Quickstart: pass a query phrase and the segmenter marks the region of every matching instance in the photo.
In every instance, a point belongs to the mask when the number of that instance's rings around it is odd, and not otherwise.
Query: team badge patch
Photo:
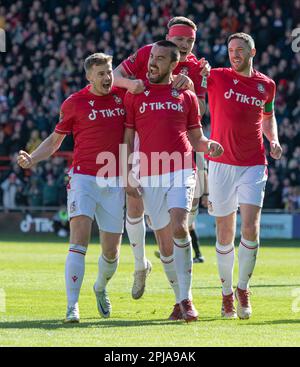
[[[177,89],[172,89],[171,93],[172,97],[178,98],[180,95]]]
[[[259,83],[257,86],[258,91],[262,93],[266,92],[265,91],[265,89],[263,85]]]
[[[118,104],[122,104],[122,100],[119,96],[115,95],[113,95],[113,97],[116,103]]]
[[[70,213],[74,213],[76,210],[76,203],[74,200],[70,205]]]
[[[180,71],[181,74],[188,75],[189,73],[188,67],[182,67],[182,69]]]

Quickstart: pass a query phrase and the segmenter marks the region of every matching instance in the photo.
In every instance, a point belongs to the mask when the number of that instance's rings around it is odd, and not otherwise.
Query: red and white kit
[[[66,134],[73,134],[74,140],[74,154],[72,168],[70,174],[70,183],[68,191],[68,212],[70,218],[81,215],[86,215],[92,218],[96,217],[99,228],[103,231],[121,233],[123,229],[124,199],[124,191],[120,184],[119,159],[119,146],[123,140],[125,118],[124,99],[124,90],[114,87],[108,96],[98,96],[90,92],[90,85],[64,100],[61,109],[60,120],[55,129],[55,133]],[[107,161],[104,157],[109,158],[109,166]]]
[[[264,190],[267,179],[267,162],[264,151],[262,125],[263,115],[273,115],[274,102],[276,87],[274,81],[263,74],[255,70],[251,77],[241,76],[230,68],[212,69],[208,81],[208,93],[211,118],[211,139],[216,140],[224,146],[224,154],[217,158],[206,157],[210,160],[208,180],[210,193],[209,198],[210,204],[209,213],[216,216],[225,216],[236,210],[241,203],[263,206]]]
[[[126,119],[126,127],[137,130],[140,140],[139,151],[140,155],[140,181],[143,188],[143,198],[146,212],[150,217],[153,229],[157,230],[166,226],[170,222],[169,210],[176,207],[190,210],[195,184],[195,166],[192,155],[192,147],[187,136],[187,130],[201,127],[197,97],[193,92],[186,90],[174,90],[171,85],[163,85],[151,84],[145,80],[146,89],[143,93],[136,95],[127,92],[125,97]]]

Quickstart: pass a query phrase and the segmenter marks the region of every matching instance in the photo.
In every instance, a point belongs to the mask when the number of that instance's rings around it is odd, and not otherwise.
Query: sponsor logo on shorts
[[[72,278],[73,282],[75,283],[78,279],[78,278],[75,274]]]
[[[208,210],[209,212],[213,212],[213,206],[211,201],[208,201]]]
[[[76,203],[74,200],[70,205],[70,213],[74,213],[76,210]]]

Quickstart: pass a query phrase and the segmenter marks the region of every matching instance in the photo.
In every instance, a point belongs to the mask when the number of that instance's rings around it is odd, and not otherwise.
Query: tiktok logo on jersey
[[[139,109],[139,112],[142,114],[146,112],[146,110],[156,111],[163,110],[171,110],[180,112],[184,112],[182,104],[178,103],[168,102],[163,102],[165,103],[159,102],[147,103],[143,102]]]
[[[231,89],[223,94],[226,99],[231,99],[232,97],[238,102],[250,105],[259,107],[263,107],[265,103],[264,101],[252,96],[248,96],[244,94],[236,92],[232,89]]]
[[[116,108],[114,109],[110,109],[98,110],[92,109],[92,111],[88,116],[89,120],[93,120],[92,121],[96,119],[98,114],[100,115],[100,117],[108,118],[112,117],[123,116],[125,115],[125,110],[120,108]]]

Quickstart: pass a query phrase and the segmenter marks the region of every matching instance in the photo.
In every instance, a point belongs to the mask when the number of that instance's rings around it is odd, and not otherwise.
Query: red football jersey
[[[74,146],[73,165],[74,173],[102,176],[100,169],[109,164],[109,172],[104,174],[103,176],[114,177],[120,175],[119,168],[119,146],[123,141],[124,127],[126,116],[123,101],[125,93],[123,89],[117,88],[113,88],[110,94],[106,96],[97,96],[89,91],[91,86],[89,85],[78,92],[73,94],[64,101],[61,107],[60,121],[55,128],[55,133],[66,134],[73,134],[74,138]],[[109,161],[105,161],[97,154],[106,152],[107,158],[112,157]]]
[[[207,80],[208,95],[211,120],[211,139],[215,140],[222,144],[224,148],[224,154],[218,158],[206,157],[210,160],[227,164],[239,166],[250,166],[267,164],[263,142],[262,122],[263,114],[272,114],[273,112],[276,87],[275,82],[263,74],[255,70],[253,76],[250,77],[242,76],[230,68],[219,68],[211,70],[210,75]]]
[[[148,62],[150,55],[151,50],[153,45],[151,44],[143,47],[138,50],[133,54],[126,59],[121,64],[129,76],[133,76],[138,79],[144,80],[147,78],[148,68]],[[187,75],[193,81],[196,95],[200,98],[205,99],[206,89],[201,86],[202,82],[202,78],[200,74],[202,69],[196,57],[192,54],[190,54],[185,62],[179,62],[173,73],[175,75],[179,74],[179,73]]]
[[[126,127],[135,129],[139,136],[140,168],[140,176],[147,176],[160,175],[182,169],[195,167],[192,156],[192,147],[188,139],[187,134],[188,130],[201,127],[198,102],[195,94],[188,90],[179,90],[173,89],[171,85],[151,84],[145,80],[145,92],[134,95],[128,92],[125,97],[126,119]],[[147,161],[143,161],[142,154],[146,157]],[[172,156],[174,160],[168,160]],[[158,156],[162,159],[159,161]]]

